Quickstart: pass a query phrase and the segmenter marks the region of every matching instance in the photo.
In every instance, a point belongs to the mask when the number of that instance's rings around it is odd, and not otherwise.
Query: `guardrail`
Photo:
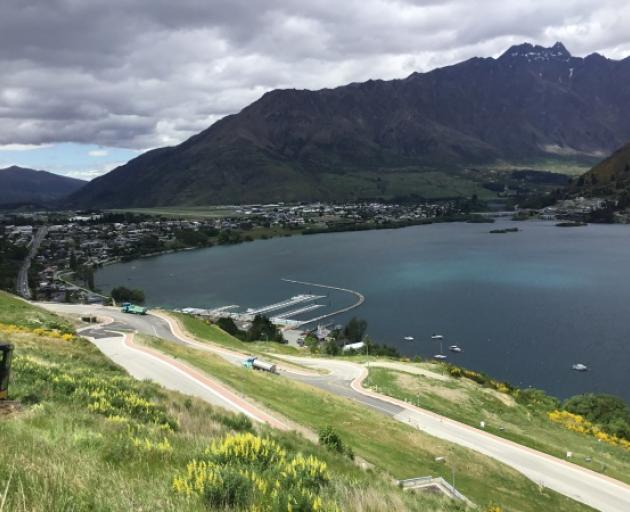
[[[397,483],[404,488],[413,487],[424,484],[433,483],[434,478],[430,476],[420,477],[402,480],[398,480]]]
[[[424,476],[426,477],[421,477],[399,480],[397,480],[397,484],[401,486],[404,489],[408,489],[421,488],[430,486],[434,486],[440,489],[445,494],[454,499],[462,501],[470,505],[474,505],[473,502],[460,492],[443,478],[442,477],[438,477]]]

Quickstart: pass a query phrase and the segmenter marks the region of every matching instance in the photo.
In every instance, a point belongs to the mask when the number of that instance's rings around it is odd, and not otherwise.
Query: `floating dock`
[[[273,321],[277,319],[285,319],[310,311],[320,308],[325,306],[318,304],[314,304],[290,311],[274,316],[271,320]]]
[[[259,308],[255,309],[251,309],[251,308],[246,311],[246,314],[253,315],[262,314],[270,312],[288,308],[296,305],[302,303],[324,298],[325,296],[312,295],[308,294],[304,294],[295,296],[290,299]]]

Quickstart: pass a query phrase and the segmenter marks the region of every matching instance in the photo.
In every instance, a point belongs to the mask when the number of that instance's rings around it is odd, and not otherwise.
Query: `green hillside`
[[[613,197],[622,200],[622,207],[630,206],[630,142],[613,153],[613,154],[596,165],[590,170],[573,182],[572,193],[589,196],[604,197]]]
[[[150,383],[135,381],[106,359],[92,344],[76,336],[72,324],[4,293],[0,293],[0,338],[16,345],[10,394],[11,401],[0,406],[0,510],[44,512],[61,511],[142,511],[250,510],[255,501],[260,510],[288,510],[288,502],[294,502],[294,510],[369,510],[363,504],[370,502],[370,510],[455,510],[454,506],[436,496],[404,494],[379,469],[362,470],[348,458],[326,450],[298,436],[251,425],[247,419],[208,406],[205,402],[168,391]],[[242,447],[249,447],[255,455],[249,458],[238,455]]]

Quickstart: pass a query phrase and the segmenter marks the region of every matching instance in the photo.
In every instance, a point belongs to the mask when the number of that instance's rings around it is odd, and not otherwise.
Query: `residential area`
[[[363,203],[338,205],[321,203],[294,205],[278,204],[222,207],[217,215],[182,216],[119,212],[62,212],[10,213],[0,214],[0,254],[4,255],[0,273],[1,288],[15,291],[17,276],[30,251],[33,239],[40,228],[45,226],[46,230],[25,274],[24,289],[30,289],[31,296],[36,299],[61,302],[102,302],[107,299],[94,287],[94,271],[104,265],[167,252],[217,245],[227,245],[274,237],[335,231],[346,231],[395,227],[445,220],[457,220],[466,210],[454,202],[446,202],[405,205],[378,203]]]

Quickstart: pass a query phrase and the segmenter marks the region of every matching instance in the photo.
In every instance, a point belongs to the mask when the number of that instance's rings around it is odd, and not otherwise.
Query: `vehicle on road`
[[[146,315],[148,310],[147,308],[129,303],[123,303],[122,306],[121,311],[124,313],[142,315]]]
[[[272,373],[277,373],[277,368],[276,364],[271,363],[263,361],[257,359],[257,357],[252,356],[244,360],[242,364],[245,368],[258,370],[265,371]]]

